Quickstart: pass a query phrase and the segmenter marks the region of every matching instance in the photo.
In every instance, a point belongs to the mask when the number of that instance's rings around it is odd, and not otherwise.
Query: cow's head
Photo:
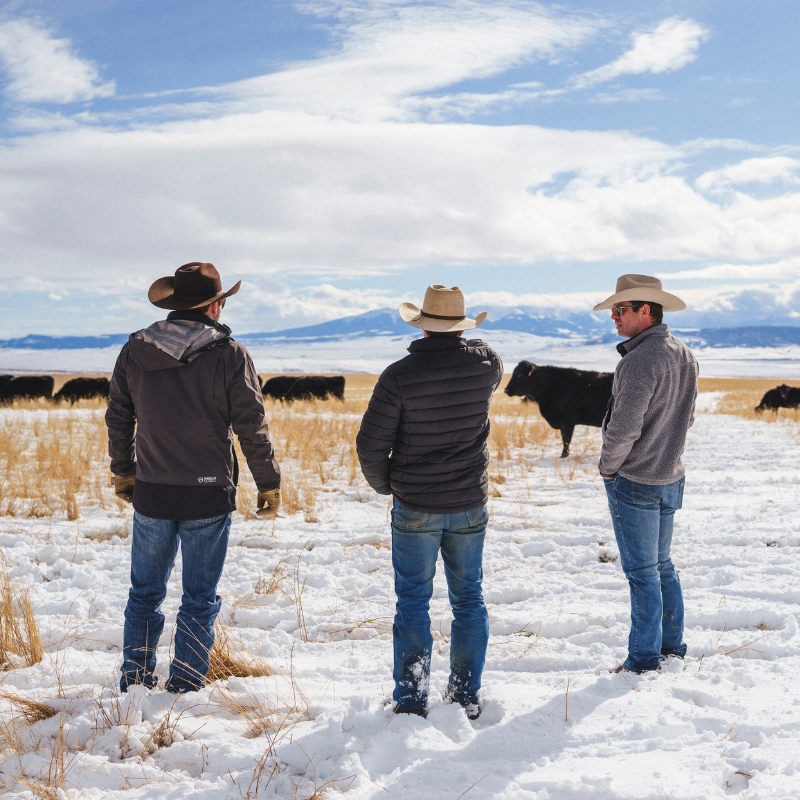
[[[516,367],[513,372],[510,380],[505,389],[505,393],[510,396],[524,396],[533,395],[534,377],[537,366],[529,361],[521,361]]]

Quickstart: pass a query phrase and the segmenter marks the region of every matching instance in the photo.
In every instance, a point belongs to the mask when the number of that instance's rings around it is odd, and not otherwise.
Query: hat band
[[[436,315],[421,311],[421,316],[433,319],[441,320],[454,321],[458,321],[465,320],[467,316],[448,316]]]

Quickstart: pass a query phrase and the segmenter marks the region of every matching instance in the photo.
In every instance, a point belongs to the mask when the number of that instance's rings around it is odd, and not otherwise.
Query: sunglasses
[[[616,305],[611,307],[611,310],[619,316],[622,316],[627,309],[638,310],[642,305],[633,304],[629,306]]]

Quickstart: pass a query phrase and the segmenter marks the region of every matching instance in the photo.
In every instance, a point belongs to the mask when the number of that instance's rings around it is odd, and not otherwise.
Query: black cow
[[[301,377],[287,376],[278,376],[265,381],[262,388],[262,394],[283,401],[304,400],[316,398],[326,400],[329,396],[344,400],[345,377],[341,376],[326,377],[322,376],[305,376]]]
[[[54,384],[53,376],[19,376],[11,378],[0,390],[0,402],[8,403],[16,399],[34,399],[43,397],[49,399],[52,395]]]
[[[796,409],[800,404],[800,388],[790,387],[784,384],[766,392],[758,406],[754,409],[758,414],[766,410],[770,410],[777,414],[778,408],[787,408]]]
[[[0,374],[0,396],[2,396],[2,392],[5,386],[12,380],[14,376],[10,374]]]
[[[536,402],[543,417],[550,426],[560,431],[563,443],[562,458],[569,456],[569,446],[576,425],[602,426],[612,391],[613,373],[606,373],[551,366],[539,366],[527,361],[522,361],[517,366],[505,391],[508,396],[522,396],[524,400]]]
[[[53,400],[57,402],[64,400],[69,400],[70,404],[74,404],[77,400],[84,399],[91,399],[97,397],[108,398],[109,392],[109,380],[104,377],[97,378],[79,377],[67,381],[58,392],[54,395]]]

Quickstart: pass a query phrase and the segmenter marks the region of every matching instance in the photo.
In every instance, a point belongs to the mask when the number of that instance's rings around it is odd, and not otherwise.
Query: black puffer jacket
[[[415,511],[448,514],[475,509],[485,504],[488,496],[488,450],[486,444],[489,432],[488,412],[490,400],[503,375],[502,363],[496,353],[482,341],[440,337],[414,340],[409,348],[410,355],[388,367],[381,375],[362,421],[357,440],[357,449],[362,471],[371,487],[380,494],[393,494],[403,506]]]

